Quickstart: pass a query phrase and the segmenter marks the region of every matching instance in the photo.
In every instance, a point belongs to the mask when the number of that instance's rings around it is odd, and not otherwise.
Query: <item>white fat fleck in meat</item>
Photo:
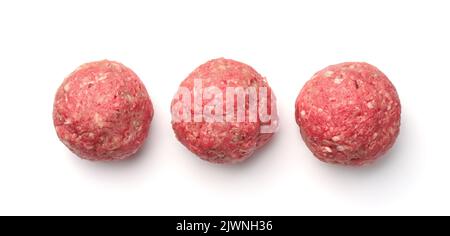
[[[371,109],[375,108],[375,104],[372,100],[371,102],[368,102],[367,105],[368,108]]]
[[[325,77],[330,77],[335,73],[332,71],[326,71],[324,74]]]
[[[323,150],[324,148],[324,152],[332,153],[332,149],[329,147],[324,147]]]
[[[64,125],[68,125],[72,124],[72,120],[69,118],[70,119],[66,119],[64,122]]]
[[[124,96],[124,100],[125,98],[128,102],[132,102],[133,101],[133,97],[130,93],[126,92],[128,93],[124,93],[123,98]]]
[[[332,141],[335,142],[337,142],[341,140],[340,136],[338,135],[333,137],[332,136]]]
[[[300,114],[301,114],[302,118],[303,117],[307,114],[306,113],[303,109]]]
[[[337,150],[341,152],[345,150],[346,149],[345,146],[340,145],[336,147]]]
[[[64,91],[67,92],[70,90],[70,83],[67,83],[64,87]]]
[[[108,75],[105,73],[100,73],[96,76],[95,80],[98,82],[102,81],[108,78]]]
[[[98,126],[98,127],[102,128],[104,125],[103,118],[97,113],[95,113],[94,116],[94,121]]]
[[[335,84],[341,84],[344,79],[341,77],[339,76],[335,78],[334,81]]]

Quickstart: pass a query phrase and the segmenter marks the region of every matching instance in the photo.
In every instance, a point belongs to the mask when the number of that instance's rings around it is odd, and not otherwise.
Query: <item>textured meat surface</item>
[[[343,63],[336,65],[330,66],[316,73],[311,80],[307,82],[301,91],[296,101],[296,120],[300,128],[301,134],[306,144],[316,157],[324,162],[358,166],[371,163],[391,148],[399,134],[401,107],[398,95],[394,86],[384,74],[375,67],[366,63]]]
[[[58,90],[54,102],[53,120],[59,138],[67,147],[81,158],[91,160],[119,160],[128,158],[139,150],[147,136],[153,115],[153,107],[145,87],[136,74],[120,63],[104,60],[83,65],[66,78]]]
[[[249,110],[248,98],[247,96],[245,113],[247,118],[244,122],[172,122],[173,129],[179,141],[191,151],[203,159],[215,163],[236,163],[247,159],[259,148],[268,142],[274,133],[261,133],[261,126],[262,124],[259,119],[255,122],[250,122],[248,118]],[[194,88],[194,80],[201,80],[203,87],[214,86],[218,88],[226,95],[226,87],[237,87],[248,88],[253,87],[257,89],[261,87],[267,88],[269,95],[273,94],[266,80],[252,68],[245,64],[232,60],[220,58],[208,62],[200,66],[194,71],[182,82],[180,86],[187,88],[192,92]],[[210,101],[217,98],[208,99],[204,99],[202,103],[202,108]],[[270,114],[271,99],[267,99],[268,114]],[[176,95],[172,102],[172,106],[180,100]],[[194,104],[192,100],[191,113],[194,116]],[[233,114],[236,115],[237,107],[235,102]],[[276,114],[271,114],[274,118],[271,120],[277,120]],[[224,104],[224,115],[228,114]]]

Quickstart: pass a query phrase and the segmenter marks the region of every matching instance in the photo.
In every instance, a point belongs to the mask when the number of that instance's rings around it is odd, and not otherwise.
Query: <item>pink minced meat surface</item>
[[[274,133],[261,133],[261,126],[262,124],[259,119],[255,122],[250,122],[247,118],[245,122],[172,122],[173,129],[179,141],[191,151],[197,155],[202,159],[213,163],[224,164],[232,164],[241,162],[247,159],[258,149],[266,144],[272,137]],[[179,85],[188,88],[192,93],[194,86],[194,80],[201,79],[203,88],[214,86],[218,88],[225,94],[227,87],[240,87],[244,88],[254,87],[258,90],[261,86],[267,88],[270,97],[272,92],[265,78],[248,65],[229,59],[220,58],[208,62],[200,66],[196,69]],[[277,114],[271,114],[271,101],[269,97],[267,100],[267,106],[273,121],[277,120]],[[172,102],[172,107],[180,100],[176,95]],[[246,100],[246,115],[248,116],[248,97]],[[203,100],[202,106],[204,107],[210,100]],[[192,105],[190,113],[194,116],[194,105]],[[234,106],[234,114],[236,115],[237,106]],[[223,109],[224,115],[227,114],[226,108]]]
[[[153,115],[153,108],[145,86],[134,72],[120,63],[105,60],[84,64],[66,78],[58,90],[54,103],[53,119],[57,134],[61,141],[72,151],[81,158],[91,160],[120,160],[129,158],[139,150],[148,135],[150,125]]]
[[[343,63],[330,66],[316,73],[311,80],[307,82],[301,91],[296,101],[296,120],[300,128],[301,134],[306,144],[316,157],[324,162],[358,166],[370,164],[392,147],[399,133],[400,123],[401,107],[398,95],[394,86],[384,74],[375,67],[366,63]]]

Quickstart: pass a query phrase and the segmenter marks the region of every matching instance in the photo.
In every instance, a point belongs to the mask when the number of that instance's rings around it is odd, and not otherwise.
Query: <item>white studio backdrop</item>
[[[450,1],[348,1],[265,1],[259,0],[193,1],[96,1],[19,0],[0,2],[0,215],[304,215],[446,215],[450,214],[450,170],[449,140],[450,30]],[[394,148],[375,165],[364,168],[341,167],[323,163],[314,158],[301,139],[294,117],[294,103],[300,89],[315,72],[326,66],[345,61],[366,61],[380,68],[396,86],[403,106],[401,133]],[[180,82],[200,64],[217,57],[225,57],[249,64],[266,77],[277,96],[280,115],[280,129],[274,140],[246,163],[234,166],[219,166],[202,161],[189,152],[176,140],[170,125],[170,102]],[[132,161],[110,163],[94,163],[78,159],[59,141],[53,128],[52,109],[55,92],[62,80],[80,64],[101,59],[117,60],[132,68],[146,84],[156,109],[150,136],[142,152]]]

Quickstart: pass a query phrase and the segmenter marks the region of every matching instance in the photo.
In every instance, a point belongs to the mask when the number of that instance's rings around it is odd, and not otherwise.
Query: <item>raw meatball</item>
[[[146,89],[142,82],[134,72],[120,63],[106,60],[84,64],[66,78],[57,92],[54,104],[53,119],[57,134],[61,141],[73,152],[81,158],[96,161],[120,160],[129,158],[139,150],[148,135],[150,125],[153,115],[153,107]]]
[[[374,161],[392,147],[399,133],[401,108],[399,98],[394,86],[382,72],[372,65],[365,63],[343,63],[330,66],[316,73],[311,80],[307,82],[301,91],[296,101],[296,120],[300,128],[300,132],[306,144],[316,157],[324,162],[357,166],[366,165]]]
[[[196,69],[181,83],[180,88],[188,89],[189,95],[188,104],[179,105],[182,99],[179,92],[172,101],[172,121],[173,129],[179,141],[191,151],[206,161],[223,164],[229,164],[243,161],[250,157],[256,150],[266,144],[272,137],[276,129],[278,122],[275,104],[275,98],[266,80],[251,67],[245,64],[232,60],[220,58],[207,62]],[[217,104],[223,104],[223,121],[213,120],[207,121],[207,118],[203,112],[203,119],[195,120],[196,108],[200,111],[208,110],[210,102]],[[239,88],[256,91],[260,95],[250,102],[250,92],[246,93],[244,106],[239,113],[238,96],[226,96],[227,89]],[[252,114],[258,113],[254,103],[258,103],[259,111],[264,107],[271,120],[261,118],[251,119]],[[184,108],[190,119],[181,121],[174,119],[174,114],[178,116],[179,108]],[[215,92],[221,92],[223,96],[216,95],[208,97],[206,90],[210,88],[217,88]],[[195,99],[199,91],[203,91],[203,98],[200,94],[200,102],[196,104]],[[259,93],[260,89],[267,91],[265,98]],[[238,114],[245,114],[245,119],[238,120]],[[195,85],[196,81],[202,85],[202,89],[198,89]],[[224,118],[228,116],[235,118],[231,121]],[[227,104],[232,104],[232,108],[226,110]]]

